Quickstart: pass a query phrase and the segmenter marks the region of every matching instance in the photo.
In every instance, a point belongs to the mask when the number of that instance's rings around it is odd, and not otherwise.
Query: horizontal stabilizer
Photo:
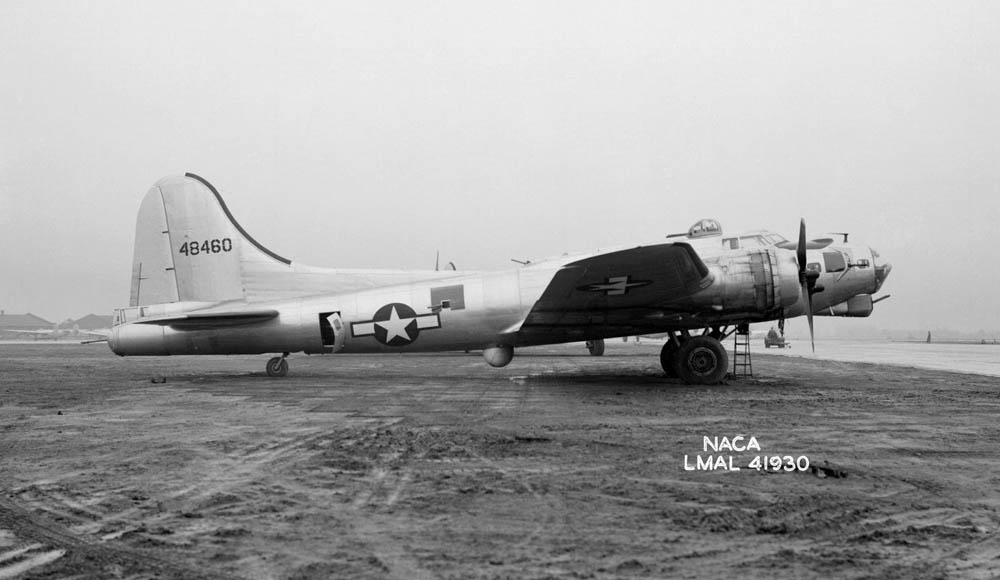
[[[136,324],[147,324],[173,327],[179,329],[191,330],[238,326],[256,323],[272,319],[278,316],[278,310],[250,310],[191,313],[136,320]]]

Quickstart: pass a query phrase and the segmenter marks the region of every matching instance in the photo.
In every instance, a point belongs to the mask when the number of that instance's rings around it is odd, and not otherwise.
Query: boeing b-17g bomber
[[[266,363],[268,376],[286,375],[288,354],[418,352],[481,349],[488,364],[498,368],[509,364],[517,347],[581,341],[597,344],[610,337],[668,333],[660,358],[666,374],[694,384],[715,384],[727,376],[728,354],[720,341],[740,325],[807,315],[812,330],[812,315],[868,316],[891,267],[868,246],[827,238],[807,241],[803,220],[797,244],[767,231],[727,237],[714,220],[701,220],[686,233],[647,245],[573,255],[524,264],[506,271],[473,272],[334,269],[310,267],[290,261],[261,245],[237,223],[217,190],[203,178],[190,174],[160,179],[144,197],[137,219],[130,306],[116,310],[109,345],[118,356],[280,353]]]

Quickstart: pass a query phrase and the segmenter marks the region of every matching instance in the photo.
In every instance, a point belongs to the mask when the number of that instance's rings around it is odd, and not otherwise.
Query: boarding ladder
[[[753,377],[751,354],[750,349],[750,330],[748,324],[739,324],[734,335],[733,368],[731,374],[733,378]]]

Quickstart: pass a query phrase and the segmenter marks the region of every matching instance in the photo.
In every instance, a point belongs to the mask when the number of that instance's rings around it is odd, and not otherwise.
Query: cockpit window
[[[821,264],[817,262],[807,263],[806,269],[818,272],[821,272]]]
[[[843,254],[839,252],[824,252],[823,254],[826,272],[840,272],[847,269],[847,263]]]

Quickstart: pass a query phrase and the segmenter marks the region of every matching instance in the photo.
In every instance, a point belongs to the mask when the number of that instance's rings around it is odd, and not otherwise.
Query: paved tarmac
[[[266,357],[117,358],[102,345],[0,345],[0,580],[8,578],[719,578],[991,578],[1000,576],[999,384],[995,377],[874,365],[754,355],[754,377],[711,387],[687,386],[661,376],[657,345],[609,343],[606,357],[588,357],[579,346],[522,350],[505,369],[490,369],[478,354],[292,357],[289,377],[271,380],[263,372]],[[778,472],[751,469],[755,457],[780,457]]]
[[[904,342],[891,342],[883,340],[818,340],[815,353],[811,352],[808,339],[793,342],[794,348],[777,348],[765,349],[769,354],[803,357],[846,362],[888,363],[895,365],[993,376],[1000,377],[1000,345],[990,342],[983,344],[978,341],[926,343],[922,341]],[[756,340],[752,348],[766,351]]]

